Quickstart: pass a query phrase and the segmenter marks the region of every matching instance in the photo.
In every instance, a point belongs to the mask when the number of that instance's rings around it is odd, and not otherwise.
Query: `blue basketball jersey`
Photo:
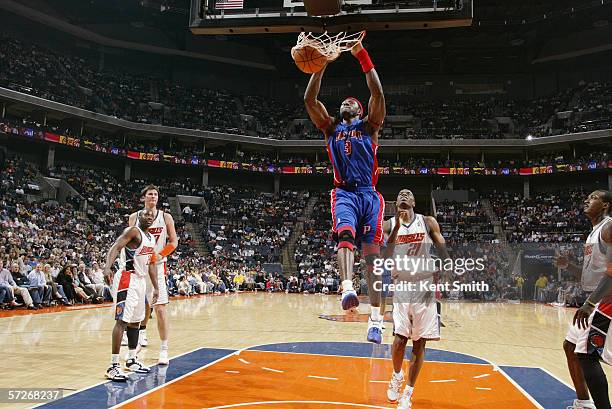
[[[378,164],[376,156],[378,145],[373,142],[371,137],[366,131],[363,119],[357,119],[352,124],[348,125],[341,122],[336,126],[334,134],[329,137],[327,143],[327,149],[330,160],[333,166],[334,178],[334,186],[342,188],[351,189],[367,187],[375,188],[378,177]]]

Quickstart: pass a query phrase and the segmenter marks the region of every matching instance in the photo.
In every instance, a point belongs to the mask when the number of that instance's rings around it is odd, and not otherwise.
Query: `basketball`
[[[303,47],[293,47],[291,51],[291,55],[294,60],[297,67],[304,73],[310,74],[318,72],[324,67],[327,62],[327,58],[319,52],[316,48],[309,46]]]

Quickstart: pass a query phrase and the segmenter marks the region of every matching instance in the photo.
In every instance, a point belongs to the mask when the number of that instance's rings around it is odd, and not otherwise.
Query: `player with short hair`
[[[149,303],[150,296],[152,291],[151,283],[147,281],[147,294],[149,294],[147,301],[147,311],[150,311],[150,305],[152,305],[157,319],[157,325],[161,343],[158,364],[165,365],[169,364],[168,351],[169,324],[166,306],[169,302],[167,283],[167,257],[178,247],[178,240],[172,215],[156,208],[159,198],[159,189],[154,185],[149,185],[141,190],[141,199],[144,204],[144,209],[131,214],[129,218],[129,225],[134,226],[138,224],[139,214],[148,209],[155,213],[155,219],[148,228],[148,232],[152,234],[155,240],[155,251],[163,257],[163,261],[158,266],[156,275],[157,277],[157,286],[159,289],[159,295],[156,302]],[[140,345],[144,347],[148,346],[148,341],[146,333],[146,326],[148,322],[150,314],[146,314],[144,319],[140,326],[139,341]]]
[[[111,364],[105,375],[110,380],[123,382],[127,381],[127,376],[121,369],[119,363],[119,354],[123,334],[127,330],[129,352],[126,362],[126,368],[137,373],[147,373],[151,370],[138,361],[136,354],[136,349],[138,345],[138,326],[145,316],[146,276],[152,278],[156,277],[157,269],[156,263],[160,256],[155,253],[155,243],[152,235],[146,231],[154,220],[154,211],[147,209],[139,214],[139,226],[126,228],[108,252],[105,265],[105,274],[110,275],[112,265],[120,254],[119,264],[120,268],[116,273],[113,282],[113,297],[115,304],[115,324],[112,335],[112,351]],[[158,291],[157,282],[153,281],[153,300],[157,301]]]
[[[352,281],[353,275],[355,246],[361,244],[364,257],[366,261],[371,311],[368,327],[368,341],[380,344],[382,340],[382,324],[383,318],[380,312],[380,293],[374,290],[374,279],[373,272],[374,260],[379,257],[380,247],[383,241],[382,227],[384,210],[384,198],[376,190],[378,175],[377,153],[379,131],[386,114],[384,94],[378,75],[366,49],[362,46],[361,42],[357,42],[351,50],[352,55],[360,62],[371,94],[366,116],[360,101],[353,97],[345,98],[340,107],[340,118],[331,117],[322,102],[317,100],[325,67],[319,72],[312,74],[304,96],[305,106],[311,120],[323,133],[326,139],[327,151],[333,167],[335,188],[331,192],[331,210],[333,222],[333,232],[338,244],[338,258],[339,270],[342,281],[342,309],[350,310],[358,306],[359,302]]]
[[[612,205],[612,191],[596,190],[585,199],[584,212],[591,222],[592,228],[584,246],[584,258],[582,268],[568,262],[565,256],[560,256],[557,260],[558,266],[564,266],[581,280],[582,289],[590,294],[583,306],[577,310],[563,344],[568,366],[577,397],[570,408],[577,409],[610,409],[607,378],[599,361],[602,360],[612,366],[612,327],[611,322],[612,310],[612,219],[610,212]],[[593,400],[589,401],[589,390]]]
[[[425,348],[427,340],[436,341],[440,339],[440,320],[435,293],[431,291],[419,291],[421,283],[428,285],[434,283],[434,275],[437,271],[430,254],[431,246],[435,245],[441,258],[445,260],[449,258],[440,228],[434,217],[414,213],[415,201],[413,193],[406,188],[399,192],[396,202],[397,211],[395,216],[384,223],[384,231],[388,237],[385,258],[405,257],[413,257],[416,262],[423,262],[420,267],[403,270],[397,267],[393,270],[392,275],[396,282],[400,281],[411,282],[415,284],[416,291],[395,291],[393,304],[394,340],[392,347],[392,357],[394,370],[387,392],[388,401],[398,402],[398,409],[409,409],[412,405],[411,400],[417,378],[424,362]],[[408,339],[412,339],[413,343],[406,386],[402,394],[400,391],[404,378],[402,367]]]

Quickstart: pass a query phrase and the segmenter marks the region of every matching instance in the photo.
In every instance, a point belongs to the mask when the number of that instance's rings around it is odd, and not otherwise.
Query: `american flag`
[[[215,8],[218,9],[243,9],[243,0],[216,0],[215,3]]]

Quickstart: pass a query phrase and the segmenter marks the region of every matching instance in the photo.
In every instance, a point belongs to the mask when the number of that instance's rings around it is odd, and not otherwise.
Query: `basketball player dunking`
[[[170,214],[156,208],[159,198],[159,189],[153,185],[148,185],[141,192],[141,198],[144,202],[144,210],[137,212],[131,214],[129,218],[129,226],[136,226],[139,219],[139,214],[148,209],[154,212],[155,218],[147,231],[152,234],[155,240],[155,250],[163,259],[163,263],[158,264],[157,276],[157,286],[159,289],[159,295],[156,302],[151,302],[156,315],[158,331],[160,336],[161,346],[158,363],[165,366],[169,363],[168,352],[168,346],[169,326],[166,306],[169,302],[167,286],[166,282],[167,278],[167,269],[166,258],[178,247],[178,240],[173,219]],[[146,326],[148,322],[150,313],[146,315],[140,326],[139,341],[141,346],[146,347],[148,343],[146,332]],[[151,283],[148,282],[147,291],[149,295],[148,302],[152,290]],[[147,301],[147,311],[151,310]]]
[[[599,190],[590,194],[585,201],[584,212],[591,222],[593,227],[584,245],[584,259],[582,269],[561,258],[557,260],[558,265],[566,265],[568,270],[574,273],[581,282],[583,290],[590,293],[584,305],[577,310],[563,345],[571,377],[576,390],[577,398],[570,408],[577,409],[585,408],[610,409],[607,379],[599,361],[602,360],[612,366],[612,327],[611,323],[612,311],[612,220],[610,213],[612,206],[612,192]],[[589,390],[593,400],[589,401]]]
[[[426,264],[425,260],[431,260],[430,253],[431,246],[435,245],[441,258],[445,259],[449,258],[445,244],[445,240],[441,233],[440,228],[435,218],[414,213],[415,201],[413,193],[406,188],[399,192],[396,203],[397,211],[396,216],[386,221],[384,225],[385,234],[388,235],[385,258],[405,257],[414,257],[416,261],[423,260],[423,265],[417,269],[405,270],[395,269],[392,274],[394,280],[415,283],[415,291],[395,292],[393,305],[394,341],[392,347],[392,357],[394,370],[388,387],[387,396],[390,402],[398,402],[398,409],[408,409],[412,407],[411,399],[416,381],[424,361],[425,346],[428,340],[440,340],[440,324],[435,293],[431,291],[418,291],[422,282],[434,283],[435,268]],[[406,386],[400,397],[400,391],[404,378],[402,368],[405,351],[408,339],[412,339],[413,344]]]
[[[354,249],[356,244],[361,243],[364,257],[366,261],[371,309],[367,337],[368,341],[380,344],[382,340],[382,326],[383,318],[380,312],[380,293],[373,288],[374,278],[373,274],[374,260],[379,257],[380,247],[383,241],[382,227],[384,210],[384,198],[375,189],[378,177],[377,152],[379,131],[386,114],[383,90],[375,68],[367,52],[359,41],[350,51],[361,64],[371,94],[368,107],[368,115],[363,118],[364,114],[362,105],[356,98],[350,97],[343,101],[340,108],[340,119],[332,118],[323,104],[317,99],[325,67],[319,72],[312,74],[304,96],[305,106],[312,121],[325,135],[328,154],[334,170],[334,188],[331,192],[331,210],[333,222],[333,232],[338,244],[338,260],[339,270],[342,281],[342,309],[347,310],[355,308],[359,303],[356,292],[353,287]]]
[[[157,276],[157,262],[160,256],[156,255],[154,237],[147,230],[154,220],[156,214],[151,210],[147,209],[139,214],[139,227],[128,227],[115,242],[107,254],[105,268],[105,274],[111,276],[111,266],[120,254],[119,264],[120,268],[116,273],[113,280],[113,298],[115,302],[115,324],[112,335],[112,351],[111,364],[105,374],[108,379],[115,381],[123,382],[127,381],[127,376],[121,369],[119,362],[119,356],[122,337],[127,328],[128,346],[129,350],[126,365],[127,369],[137,373],[147,373],[151,370],[138,361],[136,354],[138,343],[139,324],[145,318],[146,274],[152,279]],[[158,292],[157,284],[154,280],[152,300],[157,300]]]

